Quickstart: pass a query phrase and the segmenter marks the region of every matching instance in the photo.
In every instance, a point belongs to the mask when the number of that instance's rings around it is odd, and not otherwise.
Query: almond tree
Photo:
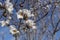
[[[1,0],[5,3],[0,2],[0,10],[3,10],[1,12],[0,19],[0,23],[1,25],[0,26],[3,27],[8,27],[9,29],[10,34],[16,39],[14,40],[20,40],[20,37],[22,36],[26,39],[21,39],[22,40],[55,40],[56,36],[55,36],[58,31],[60,31],[60,26],[59,28],[60,24],[59,25],[60,21],[60,14],[59,16],[60,12],[59,14],[60,10],[60,1],[56,0]]]

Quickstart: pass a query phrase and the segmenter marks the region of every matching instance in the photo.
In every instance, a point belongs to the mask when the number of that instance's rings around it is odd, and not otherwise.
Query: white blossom
[[[18,19],[21,18],[23,19],[23,15],[17,14],[17,17]]]
[[[23,15],[20,14],[22,14],[22,10],[20,10],[16,13],[17,15],[18,20],[19,19],[22,18],[23,20]]]
[[[7,5],[5,5],[7,10],[8,10],[9,13],[12,13],[13,9],[13,4],[8,1],[10,0],[6,0],[5,4]]]
[[[21,9],[16,13],[17,15],[18,20],[19,18],[23,18],[24,14],[25,14],[29,17],[31,17],[35,15],[33,14],[32,14],[30,10],[25,9]],[[23,13],[23,15],[19,15],[22,13]]]
[[[35,25],[34,21],[32,20],[26,20],[26,23],[30,26],[31,26]]]
[[[48,5],[46,6],[50,11],[51,6],[52,5]]]
[[[35,15],[31,13],[31,10],[23,9],[23,13],[27,15],[29,17],[31,17]]]
[[[21,8],[18,12],[19,13],[24,11],[22,10]]]
[[[5,22],[7,23],[5,24],[9,24],[10,22],[11,21],[7,19]]]
[[[8,16],[9,21],[11,19],[13,18],[10,16]]]
[[[1,26],[3,27],[10,23],[10,20],[5,20],[7,21],[2,20],[4,21],[0,21]]]
[[[32,26],[32,29],[36,29],[36,26]]]
[[[19,32],[15,27],[14,25],[10,25],[9,28],[10,26],[10,32],[12,35],[19,34]]]
[[[2,27],[3,27],[7,24],[6,23],[5,21],[0,21]]]

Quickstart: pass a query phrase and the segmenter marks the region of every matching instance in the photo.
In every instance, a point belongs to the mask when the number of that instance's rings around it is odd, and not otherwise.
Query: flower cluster
[[[5,20],[1,20],[0,23],[3,28],[4,26],[8,26],[9,29],[10,29],[10,33],[15,36],[16,35],[20,34],[20,30],[19,29],[20,27],[23,27],[21,26],[22,25],[24,26],[24,29],[36,29],[36,23],[34,22],[34,20],[32,20],[31,18],[34,17],[34,14],[33,13],[31,13],[31,10],[28,10],[28,9],[21,9],[18,12],[16,12],[16,14],[13,14],[12,10],[13,11],[13,4],[10,2],[10,0],[7,0],[5,1],[5,8],[6,10],[4,10],[4,13],[2,15],[5,18]],[[17,20],[19,20],[19,22],[16,22]],[[12,14],[9,14],[9,13],[12,13]],[[16,28],[16,25],[18,28]],[[21,22],[23,22],[22,24]],[[1,5],[1,2],[0,5]],[[15,15],[15,16],[14,16]]]
[[[24,9],[20,10],[19,10],[17,14],[17,18],[19,19],[20,18],[26,17],[26,18],[34,16],[34,14],[32,14],[30,10]]]
[[[18,24],[19,23],[19,25],[17,25],[19,28],[20,26],[23,25],[25,29],[36,29],[36,23],[34,23],[34,20],[31,19],[29,19],[30,17],[34,17],[34,14],[32,14],[30,10],[24,9],[18,11],[16,14],[17,15],[17,19],[16,20],[20,20],[21,21],[23,20],[23,24],[20,23],[20,22],[18,22],[16,24]],[[17,35],[21,33],[19,32],[20,30],[17,29],[15,26],[15,25],[14,25],[15,23],[10,24],[11,23],[10,20],[12,21],[12,16],[9,15],[9,16],[8,15],[6,20],[0,21],[1,26],[3,27],[3,26],[10,25],[8,27],[10,29],[10,32],[12,35]],[[21,19],[23,19],[21,20]],[[6,18],[6,17],[5,17]],[[21,24],[21,25],[20,24]],[[19,26],[20,25],[20,26]]]
[[[33,28],[31,29],[36,29],[36,23],[35,25],[34,20],[29,19],[30,17],[34,17],[34,14],[31,13],[31,10],[23,9],[19,10],[16,14],[17,14],[17,17],[20,21],[22,18],[25,22],[25,24],[28,29]]]

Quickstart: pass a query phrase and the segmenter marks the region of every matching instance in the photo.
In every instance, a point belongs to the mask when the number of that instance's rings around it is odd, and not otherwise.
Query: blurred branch
[[[53,21],[53,17],[52,19],[54,12],[54,11],[56,7],[56,6],[53,5],[53,7],[51,15],[51,22],[53,28],[54,26]]]
[[[60,1],[58,2],[54,2],[52,3],[50,2],[46,4],[41,6],[40,4],[41,7],[45,7],[50,4],[53,5],[51,4],[55,4],[55,6],[53,9],[51,16],[52,16],[54,11],[56,7],[56,4],[59,4],[60,2]],[[36,22],[38,22],[46,16],[48,15],[48,11],[44,16],[35,21]],[[52,22],[52,24],[53,24],[53,23]]]
[[[58,32],[60,29],[57,29],[60,22],[60,18],[59,21],[57,23],[53,33],[55,36],[56,32]]]

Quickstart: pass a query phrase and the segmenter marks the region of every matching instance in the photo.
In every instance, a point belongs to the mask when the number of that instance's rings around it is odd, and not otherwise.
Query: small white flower
[[[30,15],[30,10],[24,9],[23,8],[23,13],[27,14],[28,12]]]
[[[49,5],[46,6],[49,8]]]
[[[23,15],[17,14],[17,17],[18,19],[22,18],[23,20]]]
[[[36,29],[36,26],[32,26],[32,29]]]
[[[6,23],[5,21],[0,21],[2,27],[3,27],[7,24]]]
[[[4,21],[0,21],[2,27],[3,27],[10,23],[10,20],[5,20],[7,21],[2,20]]]
[[[34,14],[31,14],[31,16],[34,16]]]
[[[32,20],[26,20],[26,23],[30,26],[31,26],[35,25],[34,21]]]
[[[8,13],[12,13],[13,9],[11,6],[8,8],[6,9],[10,12]]]
[[[26,9],[21,9],[23,10],[20,9],[17,13],[17,18],[20,19],[18,18],[23,18],[24,13],[25,15],[26,13],[27,17],[31,17],[35,15],[30,13],[32,12],[31,11]],[[23,15],[19,15],[22,13]]]
[[[10,12],[8,13],[12,13],[13,9],[13,4],[8,1],[4,2],[7,4],[5,5],[7,10]]]
[[[49,9],[51,8],[51,5],[49,5],[45,6]]]
[[[10,23],[10,20],[7,20],[5,21],[7,25],[8,24]]]
[[[14,25],[10,25],[10,32],[12,35],[19,34],[19,32],[15,27]]]
[[[24,11],[20,9],[18,12],[19,13]]]
[[[27,15],[29,17],[35,16],[33,15],[35,14],[31,14],[31,10],[23,9],[23,13]]]
[[[20,10],[16,13],[17,15],[18,20],[19,19],[22,18],[23,20],[22,10]]]
[[[8,16],[9,21],[11,19],[13,18],[10,16]]]

